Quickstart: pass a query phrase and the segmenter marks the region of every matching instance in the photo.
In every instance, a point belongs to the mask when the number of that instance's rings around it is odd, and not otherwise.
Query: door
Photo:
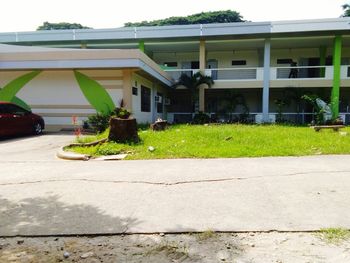
[[[209,60],[207,64],[208,64],[208,68],[211,69],[213,69],[215,70],[211,70],[211,76],[213,80],[217,80],[218,78],[218,71],[216,70],[215,69],[219,68],[218,67],[218,61],[214,59],[213,60]]]
[[[320,76],[320,68],[309,68],[308,71],[308,77],[311,78],[319,78]],[[319,66],[320,64],[320,58],[309,58],[308,61],[309,59],[308,64],[308,66]]]
[[[33,129],[33,123],[30,117],[29,116],[29,112],[16,105],[12,104],[6,106],[8,106],[8,112],[10,113],[11,125],[13,132],[12,134],[27,134],[32,133]]]
[[[11,121],[10,115],[7,108],[7,104],[0,104],[0,136],[6,136],[10,135],[11,126],[10,119]]]

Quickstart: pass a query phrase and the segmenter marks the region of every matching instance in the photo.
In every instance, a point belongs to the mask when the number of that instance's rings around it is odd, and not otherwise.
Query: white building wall
[[[153,86],[153,83],[145,78],[140,76],[136,74],[133,74],[132,79],[132,86],[137,88],[138,92],[137,93],[137,97],[136,95],[132,95],[132,115],[136,118],[138,123],[151,123],[152,121],[152,112],[142,112],[141,109],[141,86],[147,87],[148,88],[152,90]],[[152,95],[151,97],[151,102],[152,100]]]
[[[72,70],[63,70],[61,71],[43,71],[20,90],[17,96],[31,106],[33,112],[43,116],[48,130],[59,130],[62,128],[72,127],[72,116],[77,116],[80,123],[90,115],[96,113],[84,96],[79,87]],[[87,75],[98,82],[105,87],[117,106],[123,96],[122,83],[122,72],[117,70],[85,70],[80,72]],[[12,80],[28,72],[0,72],[0,85],[2,87]]]

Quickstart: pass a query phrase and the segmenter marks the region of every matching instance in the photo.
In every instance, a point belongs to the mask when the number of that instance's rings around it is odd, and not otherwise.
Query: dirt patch
[[[0,238],[0,263],[13,262],[47,263],[56,262],[87,262],[91,263],[98,262],[150,262],[154,263],[181,262],[198,262],[202,263],[221,262],[273,262],[278,263],[293,262],[350,262],[350,244],[349,239],[337,244],[330,244],[318,236],[312,233],[244,233],[240,234],[230,233],[219,234],[208,232],[204,234],[129,235],[121,236],[78,237],[13,238]]]

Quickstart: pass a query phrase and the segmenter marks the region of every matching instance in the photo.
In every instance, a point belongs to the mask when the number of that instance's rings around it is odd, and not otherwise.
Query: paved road
[[[105,162],[101,161],[65,161],[56,159],[54,154],[57,147],[72,140],[73,136],[61,135],[47,135],[40,137],[26,138],[0,142],[0,236],[25,235],[92,234],[107,233],[143,233],[166,232],[203,231],[210,229],[220,231],[266,231],[270,230],[293,231],[317,230],[328,227],[341,227],[350,228],[350,156],[322,156],[279,158],[251,158],[198,160],[192,159],[178,160],[124,161]]]

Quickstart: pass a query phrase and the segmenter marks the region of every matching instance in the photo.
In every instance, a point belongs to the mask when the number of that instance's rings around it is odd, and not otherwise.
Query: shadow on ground
[[[46,198],[33,198],[23,199],[18,202],[12,202],[0,196],[0,236],[31,235],[29,236],[66,235],[73,235],[113,233],[123,233],[127,231],[129,227],[135,226],[139,223],[137,219],[128,217],[127,218],[113,217],[106,214],[98,208],[87,205],[68,205],[60,201],[58,196],[50,196]],[[91,233],[91,229],[97,229],[96,233]]]

